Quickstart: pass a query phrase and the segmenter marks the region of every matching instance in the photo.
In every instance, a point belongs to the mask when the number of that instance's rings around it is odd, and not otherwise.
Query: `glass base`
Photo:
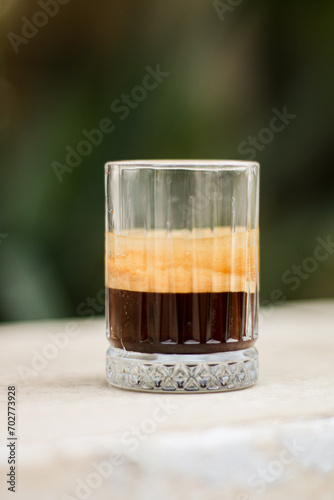
[[[252,347],[244,350],[205,354],[147,354],[127,351],[109,346],[107,353],[107,363],[106,370],[108,383],[114,386],[126,389],[141,391],[162,393],[221,392],[245,388],[253,385],[258,377],[258,353],[256,348]]]

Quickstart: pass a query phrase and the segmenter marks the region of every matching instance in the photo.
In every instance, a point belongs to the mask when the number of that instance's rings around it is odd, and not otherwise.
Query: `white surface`
[[[260,379],[256,386],[238,392],[215,394],[163,395],[129,392],[107,386],[105,379],[105,353],[107,344],[103,319],[59,321],[5,325],[0,328],[2,347],[0,355],[2,384],[0,420],[1,436],[0,468],[1,472],[0,498],[67,500],[76,498],[128,500],[178,499],[193,500],[250,499],[291,500],[334,500],[334,301],[314,301],[288,304],[277,308],[262,323],[258,347],[260,355]],[[8,470],[6,441],[7,385],[16,385],[18,393],[18,470],[16,494],[7,492],[3,479]],[[63,333],[62,339],[66,346],[55,348],[55,337],[50,338],[50,333]],[[95,471],[101,461],[111,463],[104,477]],[[35,366],[36,354],[43,352],[54,359],[39,358],[40,366]],[[77,336],[69,338],[70,321],[77,327]],[[78,489],[79,480],[91,486]],[[25,379],[21,373],[31,370]]]

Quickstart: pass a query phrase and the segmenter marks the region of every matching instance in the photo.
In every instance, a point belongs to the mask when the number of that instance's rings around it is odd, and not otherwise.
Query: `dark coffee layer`
[[[253,333],[255,311],[255,294],[248,294],[244,292],[194,293],[162,293],[129,291],[109,288],[107,294],[109,305],[110,341],[113,346],[135,352],[178,353],[208,353],[244,349],[254,344],[255,340]]]

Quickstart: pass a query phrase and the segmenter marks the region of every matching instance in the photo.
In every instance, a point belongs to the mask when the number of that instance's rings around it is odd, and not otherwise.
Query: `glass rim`
[[[132,160],[110,161],[105,164],[105,170],[106,174],[111,168],[119,167],[123,169],[146,169],[161,170],[165,169],[172,170],[209,171],[246,171],[253,168],[259,169],[260,165],[259,162],[239,160],[203,160],[189,159],[185,160],[171,159],[159,159],[155,160]]]

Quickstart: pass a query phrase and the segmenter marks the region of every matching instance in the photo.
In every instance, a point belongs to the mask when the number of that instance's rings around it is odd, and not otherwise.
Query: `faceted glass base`
[[[116,348],[109,347],[107,351],[107,363],[106,370],[108,383],[114,386],[126,389],[151,392],[179,393],[204,392],[221,392],[245,388],[253,385],[258,377],[258,350],[254,347],[243,350],[199,355],[189,354],[180,355],[162,354],[148,354],[131,352]]]

